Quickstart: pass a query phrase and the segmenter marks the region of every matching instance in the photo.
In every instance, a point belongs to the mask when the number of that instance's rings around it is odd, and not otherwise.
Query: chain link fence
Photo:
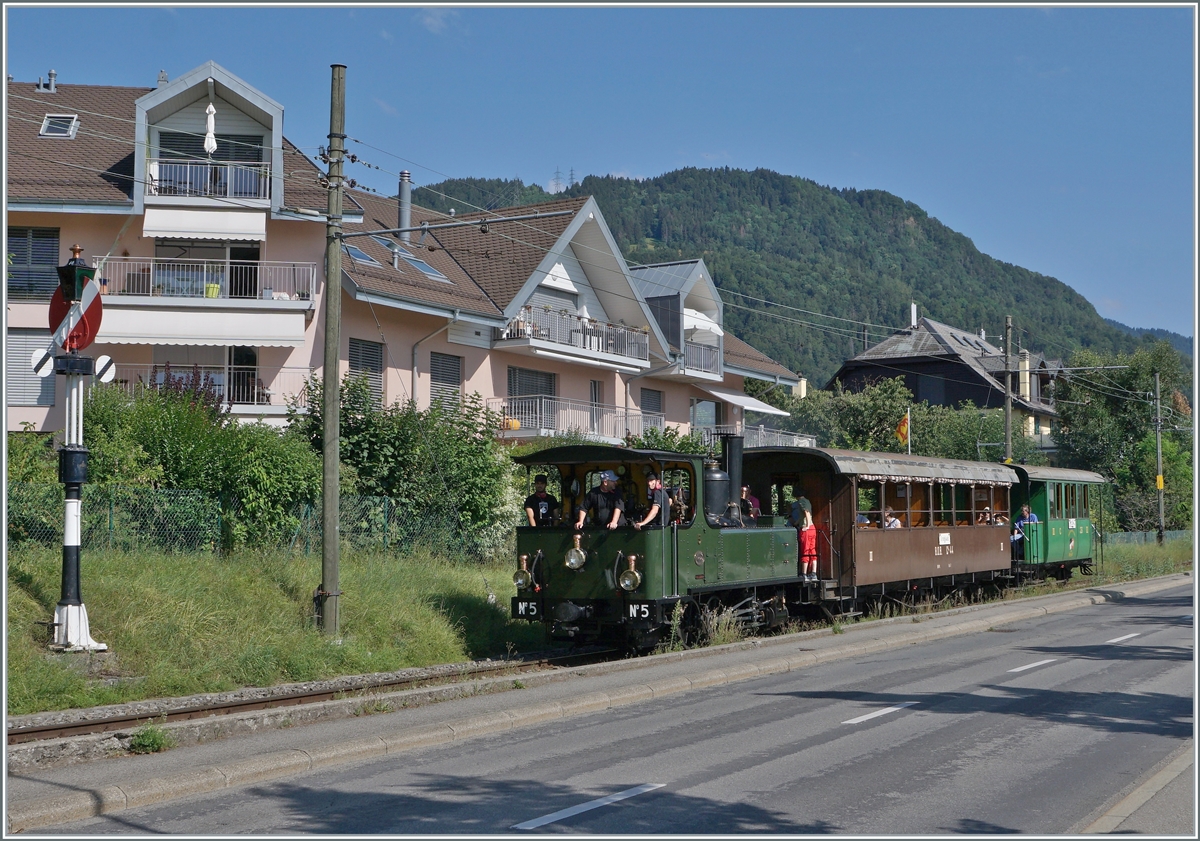
[[[1157,532],[1152,531],[1144,532],[1124,532],[1110,533],[1103,536],[1104,545],[1137,544],[1153,544],[1157,542]],[[1164,542],[1178,540],[1192,541],[1193,534],[1192,530],[1171,530],[1163,532]]]
[[[229,546],[241,506],[235,501],[226,505],[201,491],[84,484],[81,511],[81,547],[84,551],[110,549],[173,552],[218,552]],[[479,561],[511,550],[515,540],[513,524],[496,523],[478,527],[465,527],[453,512],[432,510],[414,512],[400,507],[390,498],[345,495],[340,497],[340,533],[343,544],[356,548],[407,551],[418,548]],[[9,551],[22,545],[59,546],[63,540],[64,496],[62,485],[9,483],[8,542]],[[275,531],[284,537],[258,541],[251,534],[246,541],[258,546],[310,553],[322,551],[322,508],[320,499],[295,506]]]

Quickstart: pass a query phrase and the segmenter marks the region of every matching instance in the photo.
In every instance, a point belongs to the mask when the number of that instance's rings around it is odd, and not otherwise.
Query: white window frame
[[[80,123],[78,114],[63,114],[49,113],[45,115],[38,137],[54,138],[57,139],[75,139]],[[64,119],[71,120],[66,132],[52,131],[50,129],[52,120],[62,120]]]

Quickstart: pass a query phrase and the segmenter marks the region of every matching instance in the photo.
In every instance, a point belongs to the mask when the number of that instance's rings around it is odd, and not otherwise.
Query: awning
[[[709,332],[719,336],[723,334],[723,330],[714,320],[704,313],[688,308],[683,308],[683,323],[685,331],[692,330]]]
[[[148,207],[145,211],[143,233],[144,237],[183,239],[247,240],[262,241],[266,240],[266,213],[262,211],[185,209]]]
[[[719,387],[696,385],[702,390],[723,401],[737,405],[749,411],[780,416],[789,416],[791,414],[741,392]]]
[[[194,310],[169,311],[111,307],[105,309],[103,320],[96,339],[97,343],[166,345],[276,347],[301,347],[304,343],[304,312],[241,312]]]

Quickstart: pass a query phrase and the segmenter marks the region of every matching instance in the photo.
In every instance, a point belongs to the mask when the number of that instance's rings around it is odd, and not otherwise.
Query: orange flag
[[[907,412],[904,417],[902,417],[895,430],[895,435],[901,444],[907,444],[909,435],[909,422]]]

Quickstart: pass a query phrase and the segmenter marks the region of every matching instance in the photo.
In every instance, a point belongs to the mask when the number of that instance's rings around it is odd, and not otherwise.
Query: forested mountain
[[[999,344],[1006,314],[1013,315],[1018,344],[1053,358],[1066,358],[1075,348],[1086,347],[1102,352],[1131,351],[1152,337],[1138,337],[1103,320],[1088,300],[1058,280],[981,254],[969,238],[950,229],[916,205],[883,191],[832,188],[771,171],[687,168],[644,180],[589,176],[556,197],[518,180],[461,178],[414,191],[414,203],[444,211],[527,204],[570,196],[594,195],[620,248],[632,263],[652,263],[703,257],[726,301],[725,323],[738,335],[820,387],[826,383],[844,359],[862,350],[862,327],[851,322],[867,322],[872,344],[909,322],[910,301],[916,301],[920,314],[962,329],[983,330]]]
[[[1168,341],[1175,350],[1184,355],[1190,357],[1194,357],[1194,347],[1192,337],[1186,336],[1167,330],[1155,328],[1139,328],[1131,327],[1112,319],[1104,318],[1106,323],[1122,331],[1139,338],[1147,336],[1156,341]]]

